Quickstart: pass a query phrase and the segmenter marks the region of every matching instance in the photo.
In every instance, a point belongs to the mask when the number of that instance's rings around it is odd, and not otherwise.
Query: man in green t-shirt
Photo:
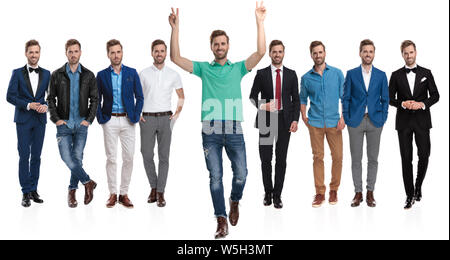
[[[206,164],[210,174],[210,189],[218,225],[214,238],[222,238],[228,235],[228,226],[222,179],[223,175],[222,158],[222,152],[224,147],[232,164],[233,174],[233,180],[231,193],[229,218],[231,225],[235,226],[238,222],[239,214],[238,208],[243,192],[247,176],[246,155],[245,144],[242,131],[241,122],[243,122],[241,88],[240,83],[242,78],[257,65],[264,55],[266,50],[264,26],[264,21],[266,14],[266,8],[261,4],[257,3],[255,12],[257,24],[257,51],[244,61],[233,63],[226,59],[229,47],[229,37],[224,31],[218,30],[212,32],[210,39],[211,49],[215,57],[211,63],[205,62],[194,62],[181,56],[179,46],[179,11],[172,8],[172,12],[168,19],[172,28],[170,52],[171,60],[178,66],[202,79],[202,107],[201,120],[203,125],[202,132],[203,146]]]

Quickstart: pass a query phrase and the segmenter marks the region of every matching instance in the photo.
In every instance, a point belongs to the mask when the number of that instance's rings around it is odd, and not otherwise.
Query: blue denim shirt
[[[300,101],[302,105],[307,105],[309,97],[310,103],[310,107],[308,111],[309,124],[314,127],[321,128],[327,128],[336,127],[340,118],[339,109],[339,100],[342,99],[343,93],[344,76],[341,70],[328,65],[327,64],[322,76],[312,69],[302,76],[301,80]]]
[[[112,66],[111,67],[111,77],[113,93],[113,102],[112,113],[124,113],[125,111],[124,106],[122,100],[122,72],[122,68],[120,73],[119,74],[115,73],[115,72]],[[123,64],[122,67],[123,69]]]
[[[74,74],[70,68],[68,62],[66,65],[66,72],[69,78],[70,82],[70,105],[69,120],[66,121],[67,125],[68,128],[73,129],[75,125],[76,126],[80,125],[83,120],[86,120],[80,116],[79,109],[79,96],[81,67],[79,64],[77,69]]]

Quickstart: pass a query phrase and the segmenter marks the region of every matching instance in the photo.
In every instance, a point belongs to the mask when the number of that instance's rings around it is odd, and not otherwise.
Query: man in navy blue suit
[[[22,206],[29,207],[32,199],[36,203],[44,203],[37,192],[40,171],[41,153],[45,134],[47,105],[45,101],[45,93],[48,88],[50,76],[50,72],[38,66],[38,62],[40,57],[40,46],[38,41],[34,40],[29,40],[25,46],[25,52],[28,62],[25,66],[14,70],[9,85],[7,93],[7,101],[15,106],[15,113],[14,120],[16,127],[18,139],[19,165],[19,179],[23,194],[22,202]]]
[[[355,196],[351,204],[352,207],[358,207],[363,200],[362,169],[361,159],[362,161],[364,135],[366,135],[368,164],[367,167],[367,191],[366,202],[369,207],[376,207],[376,202],[373,195],[377,175],[380,140],[383,126],[387,119],[389,103],[389,92],[386,74],[372,65],[375,54],[375,45],[371,40],[365,39],[360,44],[360,55],[362,62],[360,66],[347,72],[347,74],[344,85],[343,112],[345,122],[348,126],[352,164],[352,173],[355,190]]]
[[[142,88],[138,74],[135,69],[122,65],[122,58],[123,55],[121,43],[117,40],[111,40],[107,42],[107,53],[112,65],[97,74],[97,82],[99,98],[99,103],[97,111],[97,119],[103,128],[105,148],[107,159],[106,169],[110,196],[107,202],[106,206],[111,209],[118,202],[127,208],[133,208],[133,205],[127,195],[133,167],[133,162],[135,142],[135,127],[137,122],[139,122],[143,106],[144,97]],[[122,147],[122,158],[123,162],[122,166],[120,190],[117,187],[116,175],[117,169],[116,156],[118,139],[120,139]],[[119,198],[116,198],[119,190]]]

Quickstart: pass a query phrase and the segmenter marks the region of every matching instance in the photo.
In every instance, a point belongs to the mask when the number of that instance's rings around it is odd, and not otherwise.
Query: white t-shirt
[[[143,90],[144,99],[143,112],[149,112],[153,113],[171,111],[172,107],[171,104],[172,94],[174,90],[182,88],[181,78],[178,73],[169,67],[165,66],[160,70],[153,65],[141,71],[139,75],[141,83]]]

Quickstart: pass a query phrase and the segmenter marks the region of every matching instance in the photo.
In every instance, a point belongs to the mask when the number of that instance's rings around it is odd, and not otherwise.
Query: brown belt
[[[127,113],[111,113],[111,116],[122,117],[126,117],[127,115]]]
[[[142,113],[144,117],[145,116],[156,116],[154,117],[165,116],[172,115],[172,112],[170,111],[166,111],[168,112],[162,112],[152,113],[144,112]]]

